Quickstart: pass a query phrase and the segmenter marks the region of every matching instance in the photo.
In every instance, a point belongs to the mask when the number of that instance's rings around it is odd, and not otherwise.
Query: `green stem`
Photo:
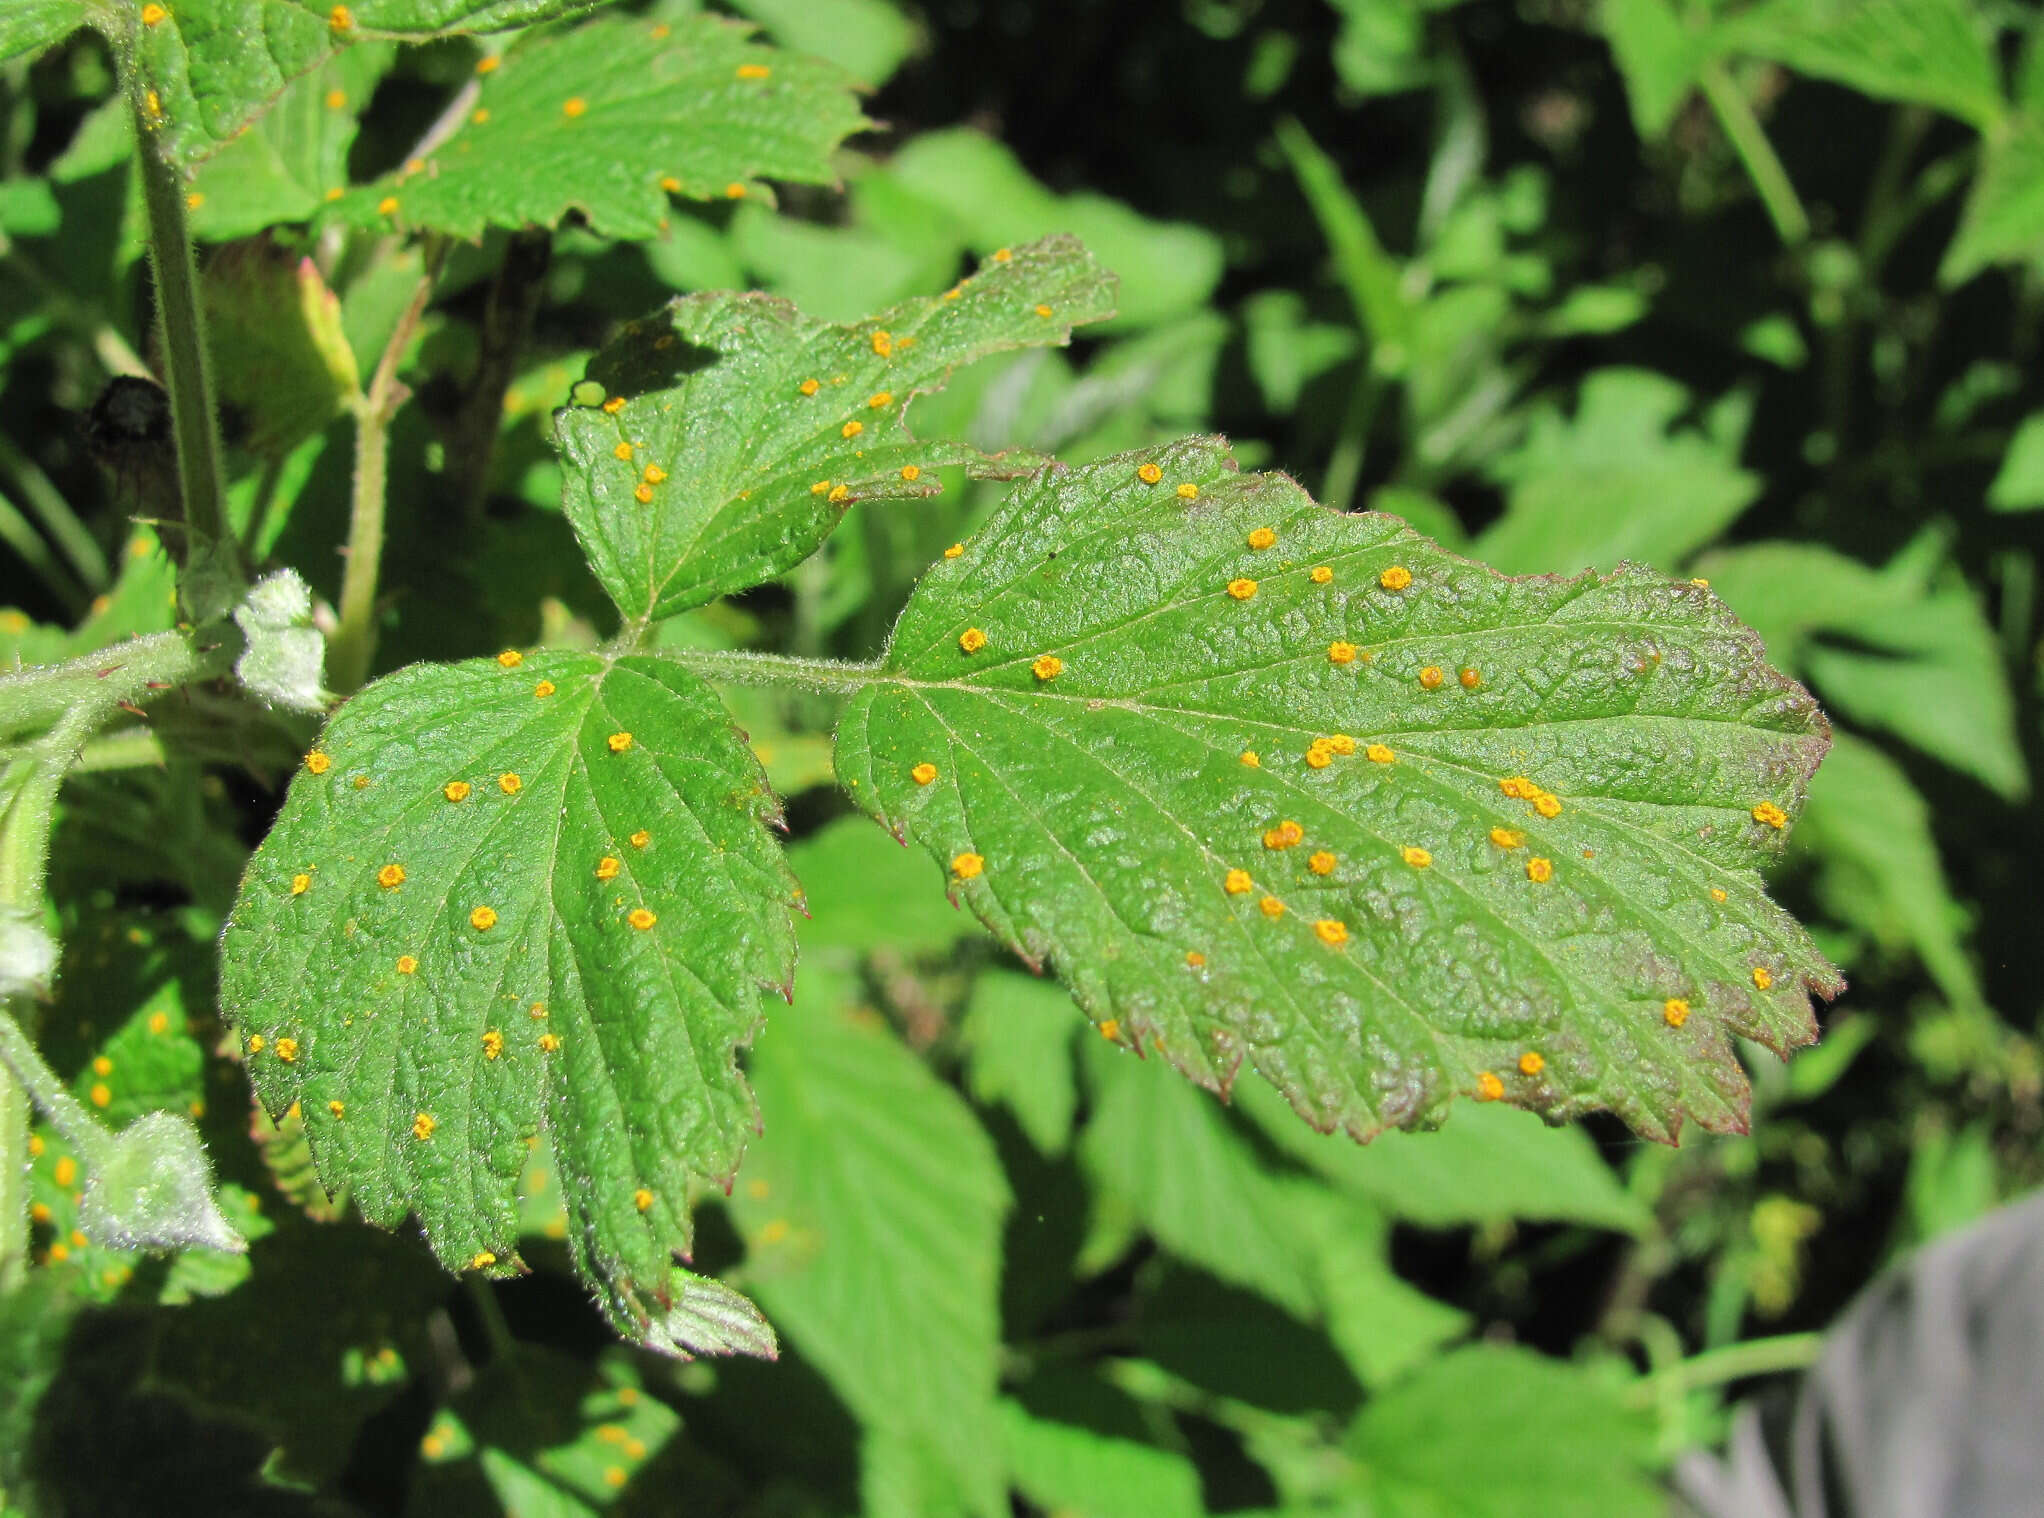
[[[722,683],[802,691],[807,693],[845,695],[854,694],[882,677],[881,665],[777,655],[745,651],[665,650],[661,654],[709,680]]]
[[[1341,433],[1332,452],[1323,484],[1321,499],[1324,504],[1338,511],[1349,510],[1361,477],[1371,431],[1386,388],[1384,382],[1366,357],[1344,418]]]
[[[161,741],[152,730],[137,727],[95,738],[85,744],[72,768],[72,773],[88,773],[133,768],[162,766],[167,758]]]
[[[1634,1398],[1650,1400],[1661,1395],[1671,1386],[1681,1393],[1758,1376],[1805,1370],[1818,1360],[1826,1341],[1822,1333],[1808,1332],[1744,1341],[1697,1354],[1651,1374],[1635,1389]]]
[[[1720,62],[1706,64],[1699,75],[1700,87],[1745,168],[1783,243],[1791,247],[1800,246],[1810,236],[1810,220],[1787,174],[1747,101]]]
[[[132,72],[128,82],[148,225],[151,261],[155,274],[160,342],[175,439],[185,522],[198,548],[210,548],[225,557],[227,569],[238,572],[235,546],[225,529],[222,463],[200,291],[186,219],[186,187],[175,168],[151,145],[155,126],[144,104],[145,84]]]
[[[409,393],[396,374],[430,299],[443,261],[444,247],[436,246],[427,253],[424,271],[383,352],[367,394],[356,403],[357,441],[349,536],[336,630],[329,641],[327,669],[333,691],[350,695],[366,681],[374,657],[376,638],[375,616],[386,511],[389,425]]]

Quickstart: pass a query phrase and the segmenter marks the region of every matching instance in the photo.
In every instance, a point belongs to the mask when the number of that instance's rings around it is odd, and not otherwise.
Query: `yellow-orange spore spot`
[[[70,1252],[67,1246],[60,1241],[52,1244],[49,1249],[46,1257],[50,1262],[60,1263],[68,1259]]]
[[[1489,837],[1491,842],[1499,848],[1513,849],[1523,846],[1523,834],[1515,830],[1499,826],[1490,830]]]
[[[1309,747],[1305,755],[1305,761],[1309,767],[1316,769],[1325,769],[1331,765],[1334,757],[1331,749],[1322,742],[1317,742]]]
[[[382,216],[389,217],[396,215],[400,207],[397,197],[387,196],[380,200],[377,206],[377,213]]]
[[[1688,582],[1693,586],[1699,588],[1708,588],[1711,582],[1706,578],[1697,577],[1699,578],[1693,578]]]
[[[504,1039],[500,1030],[489,1029],[481,1037],[481,1046],[486,1059],[493,1061],[500,1057],[504,1046]]]
[[[1325,876],[1331,874],[1337,866],[1337,858],[1332,852],[1321,850],[1311,855],[1308,860],[1308,868],[1316,875]]]
[[[1465,667],[1460,672],[1458,677],[1461,685],[1466,689],[1475,690],[1481,685],[1482,679],[1480,672],[1472,667]]]
[[[1751,813],[1755,820],[1775,829],[1782,829],[1786,827],[1789,819],[1785,811],[1771,802],[1761,802],[1753,807]]]
[[[205,196],[200,192],[191,192],[186,197],[186,204],[188,209],[196,211],[205,203]]]
[[[345,1103],[338,1099],[331,1099],[327,1105],[331,1116],[337,1120],[344,1119],[346,1110]]]
[[[675,177],[670,175],[661,177],[658,188],[669,194],[679,194],[682,189],[681,181]]]
[[[902,467],[899,472],[900,476],[904,481],[913,482],[919,479],[921,471],[919,466],[911,464]]]
[[[615,415],[623,410],[627,402],[624,396],[613,396],[603,403],[601,409],[608,414]]]
[[[1401,856],[1407,864],[1415,868],[1428,868],[1433,861],[1431,853],[1426,849],[1415,846],[1406,846],[1401,849]]]
[[[864,431],[864,423],[855,419],[846,422],[841,429],[841,436],[848,439],[857,436]]]
[[[1185,957],[1185,961],[1188,967],[1196,969],[1203,968],[1206,963],[1206,956],[1198,951],[1188,951]]]
[[[27,1151],[32,1159],[41,1157],[45,1151],[46,1145],[41,1136],[36,1134],[30,1134],[27,1146]]]
[[[1137,467],[1136,473],[1139,480],[1148,485],[1154,485],[1160,482],[1162,477],[1162,469],[1154,463],[1147,462]]]
[[[487,75],[497,70],[501,64],[501,59],[496,56],[487,56],[477,61],[475,72],[479,75]]]
[[[1357,749],[1357,742],[1351,735],[1336,733],[1322,740],[1334,753],[1344,756],[1353,755]]]
[[[1230,869],[1224,879],[1224,889],[1231,895],[1246,894],[1253,886],[1253,881],[1249,872],[1241,869]]]
[[[395,967],[397,972],[402,975],[412,975],[416,973],[418,966],[418,961],[414,955],[402,955],[397,959]]]
[[[141,13],[141,20],[144,25],[152,27],[159,24],[168,17],[169,13],[165,7],[159,4],[151,3],[143,6]]]
[[[152,1014],[148,1023],[149,1031],[153,1034],[161,1035],[168,1031],[170,1023],[168,1013],[161,1011]]]
[[[1336,665],[1346,665],[1353,662],[1358,651],[1354,643],[1338,640],[1331,643],[1328,648],[1328,659]]]
[[[1314,583],[1323,585],[1331,582],[1335,576],[1330,566],[1321,565],[1314,568],[1310,573],[1309,578]]]
[[[633,929],[644,932],[651,929],[657,922],[657,915],[645,908],[637,908],[628,914],[627,920]]]
[[[364,774],[358,774],[351,779],[351,786],[358,791],[367,789],[371,783],[368,776]]]
[[[1773,977],[1770,971],[1763,967],[1755,967],[1752,971],[1752,979],[1756,988],[1762,991],[1770,989],[1773,983]]]
[[[964,551],[962,543],[955,543],[945,549],[943,555],[947,559],[955,559],[961,556]]]
[[[614,879],[621,871],[621,862],[616,856],[603,856],[595,868],[595,878],[602,880]]]
[[[1260,755],[1252,750],[1244,750],[1239,757],[1240,763],[1248,767],[1260,767]]]
[[[521,666],[524,661],[524,655],[517,649],[507,649],[496,655],[496,662],[505,669],[513,669]]]
[[[469,919],[472,927],[478,931],[487,931],[494,927],[498,920],[498,914],[490,906],[477,906],[471,913]]]
[[[739,66],[736,72],[736,78],[747,80],[763,80],[769,78],[771,74],[771,68],[763,64],[747,63]]]
[[[1438,689],[1443,683],[1445,678],[1442,670],[1436,666],[1426,666],[1420,672],[1418,678],[1419,682],[1424,689],[1431,690]]]
[[[984,648],[987,644],[987,636],[980,628],[970,627],[961,634],[959,641],[961,649],[967,653],[974,653]]]
[[[609,734],[605,742],[608,748],[613,754],[620,754],[630,749],[633,744],[633,737],[628,731],[619,731]]]
[[[92,1062],[92,1068],[95,1074],[103,1077],[111,1074],[114,1067],[112,1060],[106,1056],[102,1055],[96,1057]]]
[[[53,1168],[53,1179],[59,1188],[67,1189],[74,1185],[77,1177],[77,1164],[72,1156],[67,1155],[59,1158]]]
[[[733,200],[744,198],[748,192],[747,187],[743,182],[734,181],[727,184],[725,191],[726,197]]]
[[[535,699],[546,699],[556,692],[556,687],[552,681],[543,680],[535,686],[533,694]]]
[[[578,96],[573,96],[564,101],[562,108],[563,114],[570,119],[576,119],[585,114],[588,108],[586,100]]]
[[[471,1258],[470,1265],[471,1270],[482,1270],[494,1265],[497,1261],[497,1256],[490,1250],[480,1250]]]
[[[1190,481],[1178,485],[1175,489],[1176,495],[1181,499],[1188,501],[1197,500],[1199,493],[1199,487]]]
[[[1233,598],[1243,602],[1257,594],[1258,582],[1248,578],[1236,578],[1227,584],[1227,593]]]
[[[501,791],[507,795],[517,795],[522,788],[522,778],[514,772],[507,772],[499,777],[498,783]]]
[[[798,387],[800,393],[805,396],[814,396],[820,388],[820,381],[812,376],[803,380]]]
[[[43,1225],[51,1224],[53,1214],[48,1205],[39,1201],[31,1204],[30,1215],[33,1222]]]
[[[984,868],[984,857],[974,852],[962,852],[954,857],[950,864],[951,872],[960,879],[972,879],[981,875]]]
[[[109,1105],[113,1096],[109,1087],[103,1083],[95,1083],[90,1090],[90,1099],[95,1106],[103,1109]]]
[[[1411,585],[1413,577],[1409,569],[1401,565],[1393,565],[1382,571],[1378,577],[1380,586],[1387,591],[1402,591]]]
[[[1536,855],[1528,860],[1526,866],[1526,873],[1530,881],[1537,883],[1547,883],[1553,879],[1553,866],[1550,859]]]
[[[1484,1071],[1479,1073],[1476,1084],[1475,1099],[1481,1102],[1493,1102],[1502,1098],[1505,1093],[1505,1088],[1501,1079],[1494,1072]]]
[[[1388,765],[1396,760],[1396,752],[1388,746],[1380,743],[1373,743],[1364,748],[1365,757],[1372,762]]]
[[[304,894],[309,889],[311,882],[311,875],[300,872],[292,877],[290,888],[291,894],[295,896]]]
[[[934,764],[927,762],[916,764],[910,771],[911,778],[918,786],[926,786],[934,782],[938,775],[938,769]]]
[[[1683,1026],[1690,1014],[1690,1004],[1685,998],[1669,998],[1664,1003],[1663,1014],[1664,1020],[1670,1028],[1679,1028]]]
[[[559,1049],[561,1042],[560,1038],[554,1034],[550,1032],[541,1035],[537,1041],[539,1047],[543,1052],[550,1053],[555,1052]]]
[[[843,505],[851,500],[851,491],[846,484],[838,484],[829,491],[827,499],[832,503]]]
[[[278,1038],[273,1049],[277,1058],[284,1063],[296,1063],[300,1047],[294,1038],[286,1036]]]
[[[1522,776],[1514,776],[1499,780],[1499,787],[1502,793],[1509,797],[1530,800],[1541,794],[1541,790],[1528,779]]]
[[[329,26],[336,33],[349,31],[354,25],[354,20],[348,5],[334,5],[329,12]]]
[[[1543,792],[1532,799],[1537,813],[1544,818],[1551,819],[1561,814],[1564,808],[1560,800],[1550,793]]]
[[[1331,946],[1338,946],[1347,943],[1349,935],[1346,925],[1337,920],[1328,919],[1316,921],[1314,925],[1314,932],[1321,941]]]
[[[1285,819],[1262,835],[1264,846],[1271,850],[1282,850],[1290,848],[1304,840],[1304,829],[1297,821]]]
[[[868,398],[867,405],[870,409],[880,409],[890,405],[893,399],[892,393],[884,390],[875,393]]]
[[[633,444],[628,441],[620,441],[613,450],[614,456],[623,461],[629,461],[634,457],[635,449]]]
[[[1266,526],[1252,530],[1246,537],[1247,544],[1252,550],[1261,551],[1266,550],[1274,546],[1277,540],[1277,535],[1274,530]]]
[[[1063,666],[1061,659],[1051,655],[1042,655],[1033,661],[1031,666],[1032,672],[1039,681],[1048,681],[1055,678],[1062,672]]]
[[[341,110],[347,103],[347,97],[344,91],[339,89],[335,89],[328,92],[324,99],[325,106],[331,110]]]
[[[1266,895],[1258,902],[1259,910],[1268,918],[1274,919],[1284,914],[1285,909],[1284,903],[1274,896]]]
[[[882,328],[871,333],[870,344],[873,352],[880,357],[890,357],[893,350],[892,334]]]
[[[1545,1068],[1545,1059],[1539,1052],[1529,1050],[1522,1054],[1517,1063],[1521,1073],[1529,1077],[1539,1075]]]
[[[395,889],[402,885],[407,875],[401,864],[393,862],[380,868],[376,877],[379,885],[385,889]]]
[[[160,98],[157,91],[151,89],[146,92],[145,99],[145,110],[152,120],[160,120],[164,114],[162,108]]]
[[[471,123],[479,126],[485,124],[489,121],[491,114],[488,108],[478,108],[470,116]]]
[[[1710,888],[1709,893],[1712,899],[1716,902],[1722,903],[1728,900],[1728,894],[1721,888]]]
[[[419,1112],[415,1117],[411,1130],[415,1138],[421,1141],[429,1140],[437,1128],[437,1121],[430,1113]]]
[[[643,829],[634,832],[628,840],[634,848],[643,849],[650,844],[651,836],[649,832]]]
[[[331,768],[331,758],[322,751],[314,750],[307,754],[304,763],[307,770],[315,776],[324,775]]]

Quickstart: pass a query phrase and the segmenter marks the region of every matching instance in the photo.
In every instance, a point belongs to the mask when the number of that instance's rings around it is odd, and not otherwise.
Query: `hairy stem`
[[[810,693],[844,695],[854,694],[880,677],[880,665],[739,651],[669,650],[661,654],[709,680],[731,684],[776,688]]]
[[[216,549],[231,572],[237,570],[237,546],[225,531],[222,461],[198,280],[186,220],[186,188],[175,168],[154,150],[152,140],[155,123],[146,105],[145,85],[132,74],[128,83],[147,217],[150,257],[155,276],[160,342],[171,409],[185,524],[195,540],[191,547]]]
[[[1783,244],[1792,247],[1801,245],[1811,234],[1807,212],[1745,97],[1720,62],[1706,64],[1699,75],[1700,88],[1746,170]]]
[[[382,354],[367,394],[356,403],[357,443],[347,555],[336,629],[329,643],[327,670],[332,689],[341,695],[353,694],[366,680],[374,655],[376,637],[375,618],[386,509],[389,424],[409,394],[396,373],[432,294],[444,257],[444,244],[428,250],[424,271]]]
[[[1645,1377],[1633,1396],[1648,1401],[1670,1386],[1684,1392],[1758,1376],[1806,1369],[1819,1358],[1826,1340],[1822,1333],[1804,1332],[1739,1342],[1683,1359]]]

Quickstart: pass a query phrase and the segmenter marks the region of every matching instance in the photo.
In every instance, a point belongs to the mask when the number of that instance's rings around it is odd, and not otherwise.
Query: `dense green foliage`
[[[1592,7],[1378,0],[918,10],[887,0],[565,3],[554,0],[25,0],[0,20],[0,840],[0,1240],[0,1490],[7,1512],[844,1513],[1654,1514],[1674,1457],[1718,1440],[1741,1378],[1807,1363],[1819,1330],[1888,1257],[2035,1184],[2044,1095],[2025,884],[2035,852],[2044,392],[2031,376],[2044,306],[2044,24],[1973,0],[1606,0]]]

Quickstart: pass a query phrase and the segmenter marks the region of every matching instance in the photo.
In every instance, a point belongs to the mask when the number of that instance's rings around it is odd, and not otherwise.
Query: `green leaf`
[[[64,38],[89,19],[80,0],[11,0],[0,17],[0,63],[24,53],[36,53]]]
[[[335,50],[370,39],[420,42],[433,37],[513,27],[582,11],[601,0],[352,0],[341,6],[322,0],[164,0],[164,18],[134,27],[135,60],[146,90],[153,95],[157,147],[171,162],[190,168],[228,143],[295,80],[321,65]]]
[[[1838,977],[1794,921],[1767,900],[1759,882],[1827,740],[1808,694],[1763,664],[1755,641],[1707,591],[1633,568],[1603,578],[1506,580],[1379,517],[1329,513],[1282,476],[1241,475],[1217,440],[1197,439],[1080,468],[1046,470],[1015,488],[978,537],[926,574],[898,622],[880,675],[847,705],[838,734],[838,772],[863,807],[943,861],[959,894],[1001,939],[1032,960],[1048,959],[1102,1028],[1224,1091],[1246,1059],[1321,1129],[1431,1125],[1457,1094],[1488,1093],[1557,1117],[1607,1105],[1646,1135],[1670,1137],[1687,1114],[1718,1130],[1741,1126],[1749,1094],[1729,1040],[1735,1032],[1783,1050],[1811,1039],[1808,991],[1835,994]],[[1691,1004],[1680,1028],[1664,1020],[1669,999]]]
[[[1385,249],[1364,208],[1345,185],[1339,165],[1320,148],[1301,125],[1290,119],[1279,122],[1277,139],[1328,244],[1337,274],[1349,297],[1358,322],[1374,345],[1370,363],[1380,374],[1402,373],[1410,356],[1407,347],[1414,315],[1401,286],[1401,268]]]
[[[1840,732],[1827,762],[1813,781],[1797,849],[1808,849],[1819,862],[1818,895],[1832,916],[1865,932],[1886,948],[1912,947],[1947,998],[1959,1006],[1979,1006],[1983,999],[1980,984],[1962,939],[1966,915],[1950,893],[1936,842],[1930,808],[1900,766],[1869,742]]]
[[[1772,0],[1741,14],[1726,25],[1727,46],[1882,99],[1928,105],[1986,130],[2006,113],[1991,36],[1980,11],[1966,0]]]
[[[310,258],[296,257],[268,240],[251,240],[218,250],[208,263],[202,283],[218,397],[238,445],[268,461],[278,461],[334,420],[360,389],[356,359],[340,324],[339,303]]]
[[[1434,74],[1424,56],[1425,24],[1419,0],[1330,0],[1342,18],[1331,52],[1331,61],[1342,84],[1359,96],[1370,97],[1425,87]]]
[[[870,89],[884,85],[918,44],[918,28],[891,0],[736,0],[734,8],[767,28],[780,44],[828,60]]]
[[[1034,1417],[1014,1401],[1003,1401],[1000,1407],[1004,1453],[1015,1487],[1042,1510],[1079,1518],[1113,1518],[1117,1515],[1139,1513],[1155,1518],[1197,1518],[1205,1512],[1198,1471],[1186,1456],[1132,1440],[1107,1436],[1079,1425]]]
[[[1987,502],[1994,510],[2005,512],[2027,511],[2044,508],[2044,411],[2026,416],[2017,428],[1995,478],[1988,489]]]
[[[1523,442],[1491,465],[1490,473],[1508,488],[1505,515],[1477,539],[1474,553],[1508,572],[1571,571],[1635,560],[1671,567],[1715,536],[1759,496],[1760,477],[1736,467],[1737,449],[1674,424],[1690,402],[1684,386],[1645,369],[1606,368],[1586,378],[1572,419],[1551,399],[1532,409]]]
[[[765,193],[761,179],[832,184],[831,155],[844,137],[868,125],[839,70],[816,58],[774,50],[752,40],[752,27],[707,15],[666,22],[607,20],[533,36],[508,52],[481,80],[475,107],[458,129],[430,152],[333,203],[331,215],[354,225],[430,229],[474,239],[487,227],[554,226],[573,209],[606,238],[650,238],[670,216],[669,195],[705,200]]]
[[[731,1176],[756,1117],[735,1057],[759,1021],[758,987],[792,975],[794,882],[762,825],[777,815],[761,773],[707,686],[667,661],[560,653],[401,670],[354,697],[330,723],[293,783],[279,820],[251,862],[223,941],[222,1005],[238,1029],[256,1089],[273,1115],[299,1102],[322,1177],[347,1186],[367,1217],[388,1227],[416,1212],[438,1257],[451,1267],[513,1269],[518,1233],[517,1187],[531,1137],[549,1131],[570,1211],[574,1258],[621,1329],[640,1334],[670,1289],[670,1255],[689,1246],[688,1185]]]
[[[1937,278],[1947,288],[1959,286],[1996,262],[2030,262],[2044,252],[2044,122],[2027,112],[2011,118],[1986,138],[1983,161],[1970,189],[1959,225],[1941,263]]]
[[[1456,1514],[1464,1518],[1510,1518],[1535,1512],[1555,1518],[1651,1518],[1666,1511],[1667,1499],[1645,1473],[1656,1463],[1651,1415],[1629,1408],[1613,1379],[1514,1346],[1484,1345],[1465,1348],[1431,1363],[1394,1389],[1373,1399],[1360,1411],[1347,1439],[1350,1452],[1363,1464],[1382,1511],[1398,1515]]]
[[[1298,1124],[1276,1093],[1252,1083],[1237,1089],[1236,1103],[1281,1150],[1346,1191],[1379,1204],[1399,1219],[1432,1227],[1522,1219],[1578,1223],[1630,1233],[1642,1232],[1650,1221],[1647,1209],[1623,1187],[1586,1132],[1576,1127],[1549,1128],[1530,1115],[1496,1108],[1470,1108],[1435,1133],[1385,1134],[1367,1146],[1357,1146],[1336,1135],[1318,1135]]]
[[[804,885],[809,918],[798,926],[804,953],[832,949],[863,952],[888,945],[908,954],[938,953],[978,932],[971,918],[929,891],[931,867],[927,859],[856,818],[840,818],[789,850],[789,863]]]
[[[1080,1023],[1068,995],[1054,982],[992,969],[977,978],[959,1033],[966,1052],[968,1090],[982,1104],[1002,1103],[1010,1109],[1030,1142],[1045,1156],[1059,1157],[1069,1143],[1077,1099],[1071,1042]],[[889,895],[888,900],[913,900],[914,895]],[[921,895],[923,881],[914,888]]]
[[[1601,24],[1623,78],[1635,128],[1641,138],[1658,138],[1667,130],[1693,87],[1708,50],[1705,36],[1689,29],[1667,0],[1605,0],[1599,9]]]
[[[977,1512],[1005,1511],[998,1468],[987,1456],[1000,1440],[995,1410],[1001,1222],[1010,1200],[993,1147],[963,1102],[869,1012],[850,1012],[851,981],[805,967],[801,991],[753,1050],[748,1069],[766,1119],[730,1204],[748,1249],[745,1280],[795,1347],[819,1368],[860,1421],[910,1444],[959,1486]]]
[[[996,256],[944,297],[903,303],[861,324],[834,326],[807,319],[785,302],[764,296],[717,293],[680,298],[597,355],[588,374],[611,398],[602,406],[579,406],[558,414],[558,438],[570,465],[563,505],[601,583],[628,618],[662,617],[757,584],[810,556],[856,500],[922,500],[940,492],[936,468],[980,459],[970,447],[915,440],[904,417],[914,397],[940,387],[955,366],[1006,349],[1068,342],[1072,325],[1099,319],[1112,309],[1113,282],[1071,238],[1056,238]]]
[[[398,53],[394,44],[368,43],[339,49],[312,71],[293,81],[261,116],[198,167],[193,178],[192,236],[217,243],[250,236],[276,224],[308,221],[348,186],[348,155],[359,133],[360,117]]]
[[[1210,299],[1224,270],[1224,252],[1220,238],[1205,228],[1184,222],[1163,222],[1144,217],[1120,201],[1093,194],[1056,195],[1031,176],[1012,149],[976,131],[961,128],[918,135],[888,162],[884,179],[921,203],[921,215],[949,221],[967,247],[982,254],[1001,246],[1062,234],[1074,236],[1119,277],[1119,299],[1112,330],[1149,326],[1196,311]]]

